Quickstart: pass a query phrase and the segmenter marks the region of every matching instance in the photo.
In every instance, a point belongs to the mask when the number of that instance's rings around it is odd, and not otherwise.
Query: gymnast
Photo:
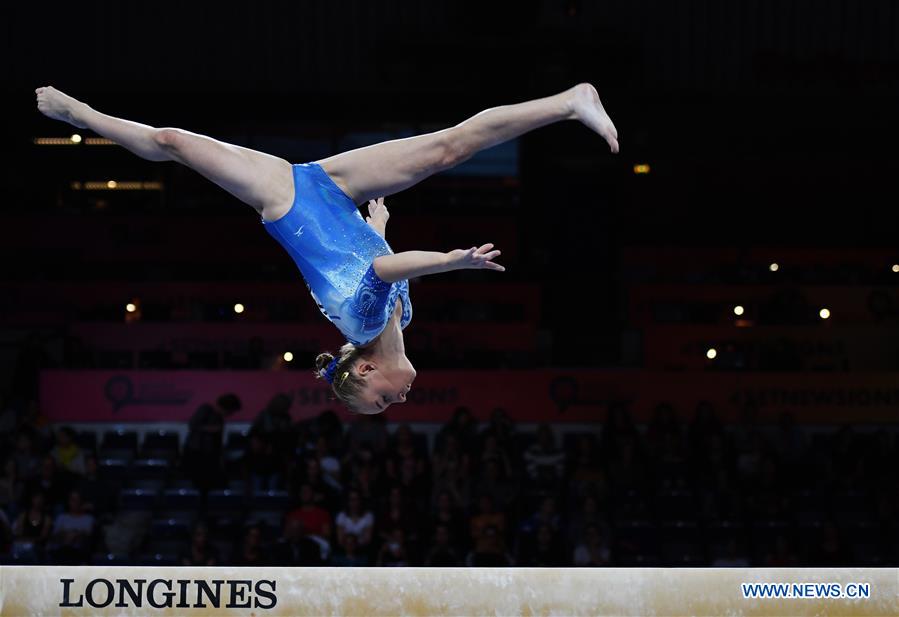
[[[569,119],[578,120],[604,138],[613,153],[618,152],[617,131],[593,86],[584,82],[554,96],[488,109],[450,128],[423,135],[389,141],[345,152],[314,162],[293,165],[280,158],[176,128],[156,128],[104,114],[52,87],[36,88],[38,110],[45,115],[94,132],[151,161],[176,161],[190,167],[256,210],[265,229],[288,251],[300,270],[321,313],[339,329],[347,341],[336,354],[322,353],[316,359],[316,375],[328,381],[336,397],[355,413],[380,414],[391,404],[404,402],[417,373],[405,353],[402,332],[413,316],[407,279],[459,269],[505,270],[493,260],[501,254],[491,243],[446,252],[412,251],[393,253],[385,238],[389,214],[383,198],[412,186],[431,175],[456,166],[479,152],[545,125]],[[368,216],[363,220],[356,204],[368,203]]]

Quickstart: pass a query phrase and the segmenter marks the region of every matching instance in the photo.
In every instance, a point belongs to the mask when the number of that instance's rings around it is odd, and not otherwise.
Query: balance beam
[[[399,615],[623,615],[646,616],[702,615],[762,616],[827,615],[899,615],[899,569],[751,569],[747,568],[711,569],[616,568],[612,569],[344,568],[240,568],[1,566],[0,571],[0,616],[53,615],[77,616],[132,615],[240,615],[244,616]],[[788,583],[790,592],[807,596],[776,599],[744,599],[743,584]],[[847,587],[867,584],[867,597],[808,597],[837,591],[836,583],[843,594],[865,595],[864,587]]]

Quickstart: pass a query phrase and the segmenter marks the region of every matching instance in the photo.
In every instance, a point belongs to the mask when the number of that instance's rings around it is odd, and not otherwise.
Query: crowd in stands
[[[358,416],[345,424],[331,411],[303,423],[291,420],[289,397],[277,394],[246,431],[228,429],[229,416],[242,406],[237,396],[227,394],[195,411],[185,440],[174,434],[149,435],[139,444],[134,434],[110,432],[99,435],[44,423],[37,402],[8,400],[0,404],[0,563],[100,563],[197,565],[550,566],[681,565],[758,566],[895,564],[893,526],[896,510],[896,445],[892,433],[845,426],[819,431],[798,427],[788,412],[771,424],[762,424],[751,406],[737,425],[723,427],[710,403],[701,403],[684,423],[669,403],[660,403],[647,427],[634,425],[625,405],[611,405],[602,423],[570,433],[559,426],[518,427],[501,408],[480,423],[463,406],[429,439],[405,425],[389,427],[383,416]]]

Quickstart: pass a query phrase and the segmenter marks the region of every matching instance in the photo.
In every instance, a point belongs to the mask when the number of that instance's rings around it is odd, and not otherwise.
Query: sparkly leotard
[[[287,250],[299,268],[313,298],[324,316],[338,328],[351,344],[364,345],[378,336],[386,326],[398,299],[402,302],[401,328],[405,328],[411,320],[412,312],[407,280],[387,284],[374,272],[373,261],[376,257],[393,253],[387,242],[366,223],[355,204],[316,163],[293,165],[295,200],[287,214],[275,221],[262,221],[266,230]]]

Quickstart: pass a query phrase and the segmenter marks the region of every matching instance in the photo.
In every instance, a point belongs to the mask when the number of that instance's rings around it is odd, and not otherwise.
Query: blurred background
[[[899,418],[899,218],[896,203],[899,73],[899,7],[893,2],[778,0],[651,2],[540,0],[510,3],[398,2],[232,3],[226,5],[84,2],[62,6],[13,3],[2,8],[4,140],[0,242],[0,562],[213,565],[896,565],[899,561],[896,422]],[[493,241],[502,249],[507,273],[458,272],[411,283],[415,317],[405,342],[420,375],[407,403],[377,417],[353,417],[341,409],[310,373],[315,355],[342,342],[311,301],[294,263],[265,233],[255,213],[187,168],[143,161],[95,135],[44,119],[34,108],[34,88],[51,84],[101,111],[156,126],[176,126],[304,163],[367,144],[450,126],[485,108],[555,93],[581,81],[594,82],[620,133],[621,153],[612,157],[603,141],[575,122],[555,125],[490,150],[387,201],[392,215],[387,236],[394,250],[445,250]]]

